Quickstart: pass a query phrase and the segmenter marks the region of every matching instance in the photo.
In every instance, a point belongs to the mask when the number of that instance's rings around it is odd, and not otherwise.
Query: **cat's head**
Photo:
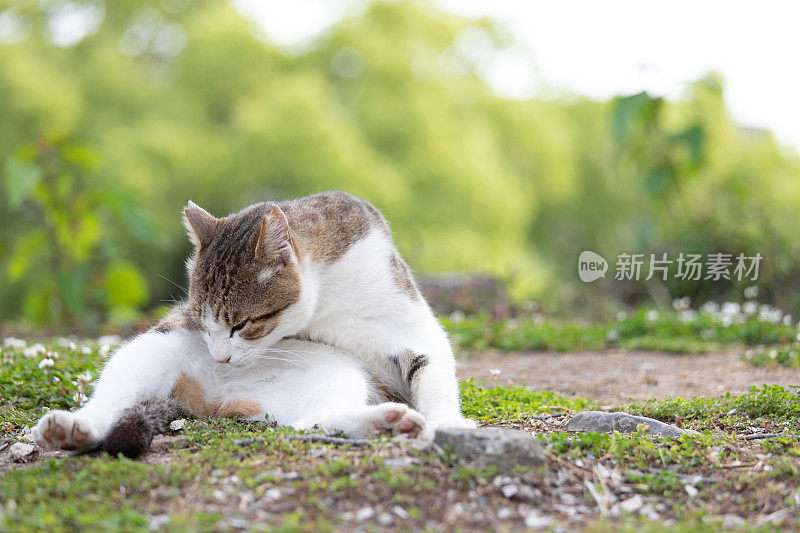
[[[189,308],[202,333],[211,354],[218,362],[240,364],[266,354],[270,346],[282,338],[296,333],[305,327],[313,311],[308,297],[304,298],[297,250],[285,214],[277,205],[258,204],[223,218],[216,218],[190,201],[184,212],[184,223],[196,252],[186,261],[189,278]]]

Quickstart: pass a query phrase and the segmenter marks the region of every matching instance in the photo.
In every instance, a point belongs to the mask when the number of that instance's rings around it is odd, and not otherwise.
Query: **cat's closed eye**
[[[237,325],[232,328],[231,327],[230,337],[232,338],[235,332],[243,329],[245,326],[250,320],[251,319],[247,319]]]

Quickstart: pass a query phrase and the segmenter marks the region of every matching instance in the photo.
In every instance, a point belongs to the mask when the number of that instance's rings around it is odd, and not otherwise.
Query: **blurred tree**
[[[115,257],[113,238],[119,238],[122,233],[110,231],[116,223],[127,216],[141,222],[133,204],[121,194],[97,189],[87,183],[87,175],[97,164],[93,153],[79,146],[40,139],[35,145],[20,151],[17,157],[8,159],[3,176],[2,191],[5,198],[4,219],[15,219],[14,227],[7,227],[5,232],[13,244],[4,250],[7,260],[5,276],[17,289],[21,296],[23,316],[36,323],[74,327],[97,325],[101,319],[109,318],[113,321],[130,321],[136,317],[137,309],[148,299],[148,288],[138,268],[128,261]]]
[[[509,101],[496,97],[478,77],[481,54],[493,54],[514,43],[490,22],[469,20],[441,12],[423,2],[373,2],[363,15],[342,22],[303,53],[291,53],[273,46],[227,2],[159,0],[105,2],[101,0],[0,1],[0,161],[14,160],[3,172],[11,203],[32,179],[46,172],[39,155],[26,160],[19,151],[40,138],[68,138],[99,153],[97,169],[70,171],[84,176],[73,194],[113,190],[127,207],[112,209],[117,225],[103,225],[88,247],[104,257],[87,286],[99,288],[132,280],[131,270],[108,270],[113,260],[127,257],[147,282],[150,308],[169,296],[184,279],[183,260],[189,250],[178,215],[189,198],[221,216],[256,201],[285,198],[331,189],[346,189],[375,203],[389,217],[400,249],[414,268],[427,272],[455,270],[487,271],[508,281],[516,298],[540,297],[551,305],[581,305],[653,293],[652,286],[621,287],[613,283],[580,284],[575,273],[577,255],[588,248],[613,256],[622,251],[762,251],[770,266],[764,270],[765,293],[796,306],[798,275],[798,247],[792,231],[800,222],[800,164],[796,155],[783,153],[769,134],[753,136],[735,125],[725,110],[720,81],[712,76],[697,82],[681,102],[668,102],[643,94],[600,103],[586,99]],[[0,212],[0,259],[7,272],[32,230],[46,228],[47,218],[25,219],[7,203]],[[24,276],[0,289],[3,318],[37,306],[22,301],[30,286],[41,292],[50,271],[42,271],[40,282]],[[706,297],[740,289],[727,284],[671,284],[659,288],[661,295]],[[134,308],[138,302],[91,297],[92,321],[104,320],[105,309]],[[102,212],[111,200],[98,200],[85,210]],[[14,209],[32,209],[31,197]],[[84,216],[63,207],[75,221]]]

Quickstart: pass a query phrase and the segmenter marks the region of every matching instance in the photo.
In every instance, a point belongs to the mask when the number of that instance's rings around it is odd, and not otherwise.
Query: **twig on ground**
[[[541,415],[533,415],[529,417],[530,419],[541,420],[545,420],[553,418],[558,418],[563,417],[568,415],[569,413],[565,412],[564,413],[560,413]]]
[[[287,440],[292,440],[310,442],[315,442],[327,444],[342,445],[348,444],[354,446],[368,446],[372,441],[364,439],[350,439],[317,434],[305,434],[301,435],[292,435],[286,436]]]

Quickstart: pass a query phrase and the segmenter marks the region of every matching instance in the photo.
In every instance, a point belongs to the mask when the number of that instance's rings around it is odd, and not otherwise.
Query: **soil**
[[[674,397],[715,397],[725,393],[744,394],[754,385],[777,384],[784,386],[800,385],[800,370],[776,366],[754,367],[743,360],[741,353],[694,355],[642,352],[609,351],[580,353],[484,353],[479,357],[461,359],[458,372],[460,379],[473,378],[477,381],[500,385],[524,383],[530,390],[550,390],[564,395],[593,398],[603,405],[614,406],[627,403],[629,399],[640,400]]]

